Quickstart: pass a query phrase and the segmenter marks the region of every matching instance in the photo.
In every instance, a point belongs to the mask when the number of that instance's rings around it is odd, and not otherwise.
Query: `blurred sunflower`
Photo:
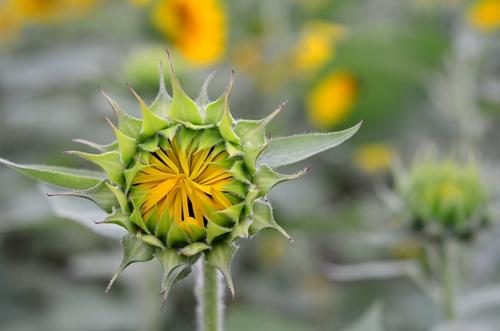
[[[152,17],[155,27],[167,37],[180,51],[187,60],[196,65],[203,66],[212,64],[219,60],[223,55],[226,47],[227,29],[226,22],[226,13],[221,3],[217,0],[160,0],[154,8]]]
[[[14,37],[15,37],[21,28],[22,27],[22,23],[17,14],[13,8],[7,4],[3,4],[0,8],[0,44],[6,42],[10,41]]]
[[[366,173],[373,174],[381,172],[387,170],[390,166],[394,156],[394,152],[393,148],[389,145],[384,143],[370,143],[363,145],[356,150],[353,157],[353,161],[355,165]]]
[[[500,28],[500,0],[478,0],[473,3],[470,7],[468,11],[468,18],[471,25],[479,30],[484,31],[489,31],[494,30]]]
[[[318,128],[326,129],[340,123],[349,115],[358,96],[358,82],[355,76],[348,72],[341,71],[337,72],[333,72],[329,74],[313,87],[312,91],[307,95],[306,106],[311,123]]]
[[[338,25],[323,21],[313,21],[308,23],[303,27],[300,38],[293,53],[293,61],[295,69],[300,73],[315,71],[323,66],[335,56],[335,43],[345,34],[345,29]]]
[[[68,14],[78,14],[96,5],[99,0],[8,0],[8,3],[23,20],[35,22],[46,22],[61,18],[66,18]]]

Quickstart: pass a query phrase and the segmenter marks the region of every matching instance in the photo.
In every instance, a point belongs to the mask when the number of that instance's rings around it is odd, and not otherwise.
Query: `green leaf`
[[[105,292],[109,291],[119,275],[132,263],[149,261],[153,258],[154,254],[154,248],[150,246],[143,243],[143,242],[136,238],[136,236],[132,234],[127,234],[122,238],[123,258],[121,263],[117,271],[113,276],[108,285]]]
[[[253,177],[253,182],[259,189],[261,196],[265,195],[276,185],[282,182],[292,180],[298,178],[308,172],[308,167],[299,172],[295,174],[288,175],[279,173],[275,171],[266,165],[262,165],[257,171]]]
[[[202,118],[197,105],[185,92],[181,86],[176,76],[170,56],[169,57],[170,79],[172,86],[173,94],[173,98],[171,106],[169,113],[169,117],[174,120],[192,123],[190,124],[201,125],[202,123]]]
[[[234,299],[235,292],[230,269],[230,266],[232,259],[238,248],[234,243],[220,242],[215,244],[210,251],[206,252],[206,259],[207,263],[216,268],[223,274],[229,289]]]
[[[155,253],[156,258],[158,259],[161,265],[163,270],[162,275],[162,290],[163,302],[165,303],[167,299],[168,294],[172,286],[175,282],[181,278],[186,265],[189,264],[189,259],[185,256],[180,255],[175,249],[169,248],[159,250],[161,249],[157,249]]]
[[[104,175],[103,173],[79,169],[68,168],[64,167],[39,165],[23,165],[14,163],[4,159],[0,158],[0,164],[3,164],[25,175],[40,181],[60,187],[72,189],[89,189],[99,184],[104,179]]]
[[[159,132],[160,135],[169,140],[172,140],[178,131],[181,127],[181,125],[177,124],[170,127],[160,131]]]
[[[250,227],[249,232],[252,237],[262,230],[268,228],[274,229],[280,232],[284,236],[291,241],[294,241],[283,228],[277,224],[274,218],[272,208],[269,203],[264,201],[256,200],[253,205],[253,221]]]
[[[91,188],[86,190],[82,190],[66,191],[48,194],[48,196],[54,197],[63,196],[69,196],[82,198],[90,200],[107,213],[111,213],[113,209],[120,206],[120,203],[115,195],[108,185],[108,183],[104,180],[103,180],[95,186]]]
[[[68,151],[67,154],[74,155],[81,157],[96,164],[104,170],[110,180],[119,185],[122,185],[124,181],[123,172],[123,167],[121,163],[121,158],[119,152],[108,152],[100,154],[94,154],[76,151]]]
[[[99,89],[105,98],[111,106],[114,112],[118,119],[118,127],[120,131],[129,136],[135,138],[139,136],[141,130],[142,124],[141,120],[130,115],[125,112],[103,89]]]
[[[259,165],[265,164],[271,167],[277,167],[294,163],[305,159],[334,147],[340,144],[354,135],[361,126],[362,121],[355,126],[346,130],[336,132],[322,133],[314,133],[297,135],[273,139],[271,140],[268,148],[262,154],[258,161]]]

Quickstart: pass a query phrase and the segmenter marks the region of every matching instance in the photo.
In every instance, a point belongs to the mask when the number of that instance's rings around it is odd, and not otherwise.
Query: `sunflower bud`
[[[434,161],[429,159],[415,163],[408,174],[400,176],[398,180],[399,189],[412,220],[413,227],[417,230],[430,238],[441,239],[448,235],[461,239],[468,239],[487,223],[488,217],[487,209],[488,195],[477,168],[472,164],[460,164],[451,160],[443,161]]]
[[[266,126],[281,110],[282,106],[262,120],[234,120],[229,110],[229,100],[234,80],[233,74],[228,86],[219,98],[210,102],[206,93],[208,78],[196,102],[186,94],[176,76],[169,56],[170,79],[173,95],[168,95],[163,78],[163,70],[160,64],[160,90],[155,100],[149,105],[130,87],[142,113],[142,118],[136,118],[128,114],[105,92],[101,91],[117,116],[117,125],[108,120],[116,138],[111,144],[102,145],[79,139],[75,141],[96,149],[97,153],[74,151],[69,152],[94,163],[103,170],[103,174],[60,167],[19,165],[0,158],[0,162],[22,173],[50,184],[73,189],[65,194],[90,199],[110,215],[98,223],[115,224],[124,228],[128,232],[122,239],[123,261],[109,284],[109,290],[120,273],[131,263],[148,261],[157,258],[163,267],[162,292],[165,301],[172,284],[190,274],[192,264],[202,257],[223,274],[234,296],[234,289],[230,272],[231,260],[237,249],[235,241],[240,238],[248,238],[267,228],[275,229],[290,239],[289,235],[274,220],[272,207],[265,195],[276,185],[305,175],[306,169],[294,174],[282,174],[276,171],[276,167],[297,162],[342,143],[358,130],[360,124],[350,129],[338,132],[305,134],[269,140],[266,134]]]

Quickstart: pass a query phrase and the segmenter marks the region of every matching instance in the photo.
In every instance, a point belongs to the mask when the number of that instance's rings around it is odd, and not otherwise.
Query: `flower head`
[[[226,16],[223,6],[218,0],[160,0],[156,5],[153,12],[153,22],[156,28],[168,38],[182,54],[187,60],[196,65],[204,66],[209,65],[219,60],[223,55],[225,50],[227,37]]]
[[[461,164],[450,160],[444,161],[429,160],[417,161],[406,175],[400,175],[397,179],[400,192],[413,221],[414,226],[428,236],[439,238],[446,235],[451,235],[459,237],[468,237],[480,228],[485,225],[487,218],[487,209],[488,195],[477,169],[473,164]]]
[[[162,294],[165,299],[171,286],[190,273],[192,264],[201,257],[209,264],[220,270],[226,279],[230,290],[234,292],[229,266],[237,247],[234,241],[253,236],[263,229],[272,228],[291,238],[274,220],[272,207],[265,195],[276,185],[301,176],[306,170],[293,174],[281,174],[273,168],[297,162],[341,143],[358,131],[359,125],[344,131],[319,134],[306,134],[268,140],[265,127],[280,111],[282,106],[262,120],[234,120],[229,109],[229,98],[233,84],[233,77],[221,97],[209,102],[207,92],[208,77],[196,102],[183,91],[170,61],[170,81],[173,93],[172,97],[167,93],[161,67],[160,74],[160,90],[155,100],[149,105],[131,88],[141,110],[143,118],[137,118],[128,114],[102,90],[105,97],[111,105],[118,120],[116,125],[108,121],[117,139],[109,145],[102,145],[79,139],[75,141],[97,150],[97,153],[75,151],[67,152],[93,162],[103,170],[103,174],[60,167],[20,165],[0,158],[0,162],[20,172],[53,185],[73,189],[62,194],[89,199],[110,215],[99,223],[119,225],[126,230],[122,243],[124,256],[121,265],[109,284],[108,290],[120,273],[131,263],[148,261],[156,257],[163,266]]]
[[[333,58],[335,51],[335,44],[345,33],[343,27],[326,22],[318,21],[312,21],[304,27],[300,38],[294,53],[294,67],[300,72],[309,72],[314,71],[320,68]]]
[[[469,20],[472,25],[478,29],[484,31],[488,31],[496,29],[500,27],[500,0],[478,0],[473,3],[469,9],[468,14]]]
[[[340,123],[350,114],[358,95],[358,83],[353,74],[343,71],[338,72],[332,72],[322,79],[312,90],[307,96],[306,105],[311,123],[319,128],[328,128]]]

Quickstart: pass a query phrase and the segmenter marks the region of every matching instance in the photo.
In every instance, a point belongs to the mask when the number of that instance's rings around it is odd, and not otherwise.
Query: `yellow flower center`
[[[219,145],[209,148],[196,150],[191,144],[185,149],[181,148],[180,144],[174,139],[151,155],[149,159],[149,166],[138,173],[132,183],[147,193],[141,208],[144,220],[148,220],[156,210],[158,217],[167,211],[171,219],[184,228],[188,223],[195,224],[201,227],[206,226],[207,213],[214,210],[222,210],[233,205],[225,192],[225,188],[232,180],[232,174],[218,163],[229,158],[223,147]]]

